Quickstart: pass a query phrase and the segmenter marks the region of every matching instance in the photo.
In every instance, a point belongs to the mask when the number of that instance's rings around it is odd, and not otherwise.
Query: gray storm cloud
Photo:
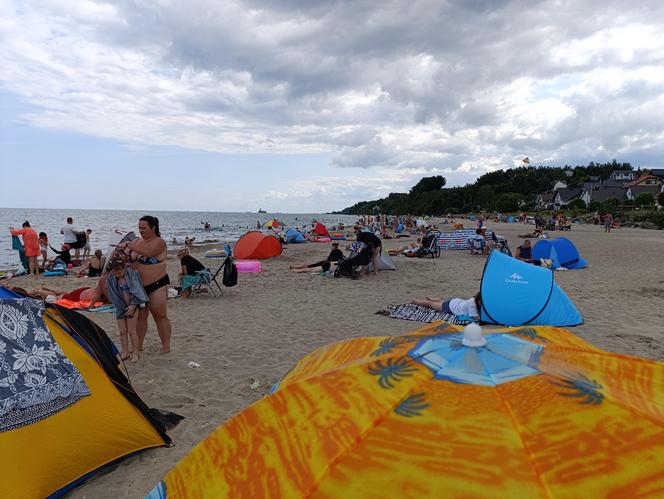
[[[53,0],[16,2],[0,1],[0,55],[2,88],[34,104],[36,110],[22,118],[32,125],[154,145],[171,145],[219,152],[331,153],[332,165],[340,167],[481,171],[510,166],[518,155],[564,162],[620,157],[634,162],[654,160],[661,152],[664,112],[664,37],[660,32],[664,14],[662,2],[631,2],[415,1],[411,2],[279,1],[176,1],[64,2]]]

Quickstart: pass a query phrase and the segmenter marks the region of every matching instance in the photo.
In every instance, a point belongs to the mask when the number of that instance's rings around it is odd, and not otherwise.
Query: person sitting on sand
[[[51,246],[49,246],[53,252],[55,252],[57,256],[46,268],[49,270],[58,265],[63,265],[67,267],[72,264],[70,249],[69,244],[63,244],[61,252],[57,250]]]
[[[291,266],[290,269],[297,273],[312,272],[327,272],[330,270],[332,262],[337,262],[343,258],[343,252],[339,248],[339,242],[332,242],[332,250],[326,259],[312,264],[304,264],[297,266]]]
[[[139,273],[135,270],[126,268],[124,260],[119,257],[113,257],[109,263],[109,271],[107,284],[109,297],[116,309],[116,318],[120,335],[121,345],[121,355],[123,360],[129,359],[133,362],[137,362],[140,358],[139,349],[139,340],[137,332],[138,309],[144,307],[149,301],[148,296],[143,286]]]
[[[534,260],[532,257],[532,250],[531,243],[529,239],[524,239],[522,246],[517,247],[515,257],[519,260],[539,266],[542,263],[538,260]]]
[[[81,267],[75,274],[78,276],[82,276],[87,274],[90,277],[98,277],[102,275],[105,263],[105,258],[102,253],[101,249],[96,249],[93,257],[84,263]]]
[[[482,228],[477,228],[474,235],[468,238],[468,242],[470,247],[470,254],[479,254],[486,255],[488,247],[487,242]]]
[[[473,297],[468,299],[456,298],[445,300],[441,297],[427,297],[423,300],[414,300],[410,303],[417,305],[430,308],[448,314],[452,314],[456,316],[465,316],[479,319],[481,307],[481,293],[479,292]]]
[[[192,292],[193,286],[200,282],[200,272],[208,269],[197,259],[190,255],[188,248],[184,248],[178,251],[177,255],[180,260],[181,266],[181,271],[179,275],[179,279],[181,288],[181,292],[180,296],[184,298],[189,298]]]

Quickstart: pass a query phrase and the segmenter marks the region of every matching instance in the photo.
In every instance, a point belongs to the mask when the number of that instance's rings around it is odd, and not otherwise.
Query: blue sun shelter
[[[293,228],[289,228],[285,234],[285,239],[287,243],[305,243],[306,240],[303,234],[297,230]]]
[[[562,237],[550,240],[542,239],[535,244],[532,250],[532,259],[538,259],[543,258],[552,260],[554,270],[563,267],[566,269],[581,269],[587,266],[586,260],[581,257],[577,248],[569,239]]]
[[[546,268],[539,267],[513,258],[494,250],[486,261],[481,283],[482,304],[481,309],[481,322],[510,326],[531,325],[574,326],[584,323],[581,314],[570,299],[554,280],[554,272]]]

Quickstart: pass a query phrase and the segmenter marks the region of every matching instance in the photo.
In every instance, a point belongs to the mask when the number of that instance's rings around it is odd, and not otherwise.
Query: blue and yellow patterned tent
[[[0,286],[0,360],[2,364],[0,384],[7,387],[22,381],[20,397],[0,397],[0,420],[3,424],[0,434],[0,448],[4,457],[0,466],[0,489],[2,497],[15,499],[60,496],[101,468],[141,450],[168,444],[170,440],[160,423],[153,418],[147,407],[134,391],[118,365],[113,344],[100,328],[78,313],[55,307],[45,309],[38,301],[20,297]],[[65,386],[60,382],[66,375],[76,379],[77,387]],[[25,339],[33,332],[33,345],[27,345]],[[55,363],[56,355],[63,370],[57,371]]]

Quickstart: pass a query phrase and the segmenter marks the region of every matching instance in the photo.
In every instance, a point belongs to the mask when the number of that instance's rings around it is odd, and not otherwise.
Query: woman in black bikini
[[[162,346],[162,353],[170,353],[171,324],[167,314],[167,287],[170,282],[166,269],[166,258],[167,246],[165,242],[160,236],[158,218],[150,216],[144,216],[139,221],[138,227],[141,238],[118,245],[118,249],[123,250],[128,247],[139,258],[135,258],[131,268],[138,271],[149,299],[148,307],[139,311],[137,329],[139,348],[141,350],[147,331],[148,310],[155,322]]]
[[[76,273],[77,276],[82,276],[86,274],[90,277],[98,277],[102,275],[105,264],[105,259],[101,250],[96,249],[93,257],[82,265],[81,267]]]

